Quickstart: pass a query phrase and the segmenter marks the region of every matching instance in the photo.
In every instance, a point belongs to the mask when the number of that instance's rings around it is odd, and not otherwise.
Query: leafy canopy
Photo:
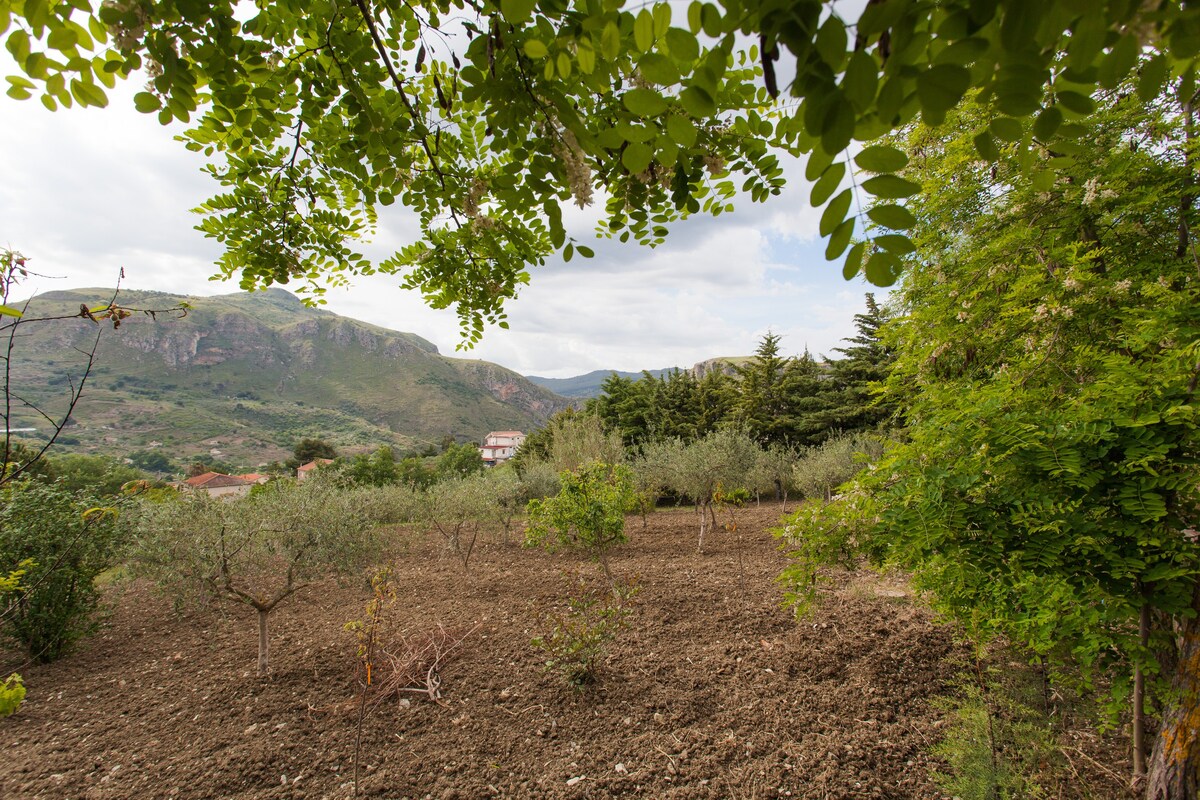
[[[115,79],[145,69],[151,84],[134,98],[139,110],[190,126],[182,136],[187,147],[213,158],[204,167],[223,188],[201,207],[203,232],[226,246],[218,268],[247,288],[300,281],[315,294],[356,274],[397,273],[436,307],[456,306],[469,343],[480,339],[485,323],[505,324],[504,305],[551,254],[591,256],[591,250],[567,237],[562,205],[589,205],[603,189],[602,233],[653,245],[663,240],[669,223],[693,213],[724,213],[739,190],[758,202],[779,191],[783,177],[776,150],[808,153],[806,171],[830,260],[846,255],[844,273],[889,286],[914,245],[905,233],[915,221],[905,202],[922,188],[903,171],[909,156],[887,143],[857,149],[917,119],[936,126],[969,95],[982,107],[970,137],[977,156],[991,163],[1005,150],[1046,185],[1060,166],[1036,161],[1037,144],[1052,144],[1062,160],[1077,157],[1098,90],[1115,88],[1136,69],[1138,94],[1153,98],[1172,79],[1181,99],[1193,96],[1200,39],[1200,8],[1176,3],[1009,0],[888,0],[868,3],[858,19],[845,19],[821,0],[695,0],[680,14],[669,3],[627,4],[619,0],[376,0],[258,1],[252,9],[224,0],[113,0],[96,9],[90,0],[30,0],[0,4],[0,31],[22,74],[8,77],[10,96],[39,99],[45,106],[104,106]],[[380,263],[370,263],[357,248],[381,208],[399,202],[420,216],[421,238]],[[794,80],[781,88],[775,63],[786,54],[795,61]],[[854,211],[856,190],[879,200],[862,216]],[[850,244],[867,219],[877,227],[868,239]]]
[[[978,162],[973,141],[976,116],[955,117],[947,130],[913,129],[905,148],[920,155],[911,167],[933,190],[912,206],[920,222],[914,237],[928,269],[908,271],[901,286],[904,315],[884,329],[897,354],[887,393],[902,403],[908,426],[905,437],[831,505],[799,511],[790,526],[800,557],[786,573],[800,601],[810,597],[818,563],[859,552],[908,569],[939,607],[978,633],[1000,633],[1052,662],[1095,667],[1115,659],[1155,668],[1151,653],[1139,643],[1137,621],[1143,606],[1153,611],[1151,647],[1167,649],[1176,641],[1172,623],[1193,614],[1200,563],[1196,459],[1200,436],[1195,404],[1200,326],[1195,253],[1179,237],[1196,223],[1190,205],[1192,119],[1167,100],[1144,105],[1133,93],[1113,93],[1089,123],[1081,157],[1048,187],[1024,166],[1020,144],[1006,145],[995,168]],[[1128,685],[1120,676],[1112,684],[1118,695]]]

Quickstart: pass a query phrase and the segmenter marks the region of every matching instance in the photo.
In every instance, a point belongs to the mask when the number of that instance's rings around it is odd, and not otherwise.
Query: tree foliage
[[[1115,667],[1115,696],[1122,697],[1135,670],[1165,670],[1174,687],[1157,695],[1167,702],[1150,776],[1150,798],[1184,797],[1200,776],[1200,756],[1186,733],[1200,698],[1193,667],[1200,640],[1200,534],[1196,534],[1198,429],[1195,407],[1200,343],[1197,262],[1189,241],[1193,225],[1192,112],[1167,98],[1144,103],[1132,88],[1107,96],[1079,139],[1079,157],[1059,165],[1060,178],[1048,182],[1028,163],[1026,146],[1005,145],[994,166],[977,161],[977,114],[955,115],[948,132],[916,128],[902,145],[915,156],[906,174],[935,189],[910,206],[919,220],[914,239],[925,268],[905,274],[902,316],[886,334],[898,354],[887,392],[903,404],[908,434],[840,502],[798,514],[790,524],[801,557],[788,572],[801,598],[811,591],[815,563],[857,552],[913,570],[918,587],[929,590],[939,608],[978,630],[1003,634],[1037,656],[1090,670]],[[1036,143],[1039,122],[1020,129],[1038,164],[1059,158],[1053,147]],[[1138,634],[1144,617],[1149,636]]]
[[[18,582],[0,595],[0,631],[23,647],[37,662],[47,663],[67,654],[77,641],[94,630],[101,597],[94,579],[113,564],[117,544],[113,510],[94,507],[93,503],[56,485],[33,480],[13,481],[0,490],[0,573]]]
[[[695,504],[699,526],[698,551],[703,552],[705,537],[716,518],[712,508],[716,494],[745,488],[753,482],[758,457],[761,451],[746,432],[735,429],[723,429],[689,444],[678,440],[661,443],[647,449],[641,468],[656,478],[659,484],[681,496],[689,499]]]
[[[1095,94],[1135,74],[1139,95],[1152,98],[1172,78],[1180,98],[1192,97],[1200,42],[1200,11],[1182,3],[1039,3],[1023,0],[867,3],[856,20],[818,0],[695,0],[680,14],[666,1],[634,6],[617,1],[451,0],[259,3],[249,17],[230,2],[62,2],[5,4],[0,29],[21,73],[8,78],[13,98],[39,97],[45,106],[104,106],[115,79],[144,68],[151,82],[133,101],[141,111],[190,125],[182,137],[188,148],[217,159],[205,164],[222,191],[203,205],[203,232],[225,245],[220,271],[249,287],[296,281],[313,285],[376,271],[399,273],[435,307],[456,306],[470,342],[480,338],[485,323],[505,324],[503,305],[551,254],[591,256],[591,249],[568,238],[561,205],[588,205],[600,187],[607,195],[602,232],[655,245],[673,220],[700,212],[723,213],[739,189],[758,201],[778,192],[784,178],[775,149],[806,153],[812,204],[825,208],[819,225],[831,260],[846,254],[844,273],[889,286],[913,245],[905,233],[915,221],[903,201],[921,191],[921,182],[899,174],[909,157],[888,143],[852,150],[852,141],[871,142],[918,119],[935,126],[970,95],[980,103],[971,145],[985,162],[997,162],[1006,147],[1052,183],[1057,165],[1038,162],[1028,123],[1037,122],[1036,139],[1068,158],[1079,152]],[[398,202],[420,215],[421,239],[372,264],[353,245],[371,231],[378,208]],[[862,217],[852,211],[856,191],[879,201]],[[795,60],[794,69],[775,70],[784,53]]]
[[[569,470],[560,473],[560,491],[556,496],[528,501],[529,518],[526,530],[526,546],[533,546],[577,548],[598,561],[611,580],[607,556],[612,548],[626,541],[625,516],[637,509],[637,494],[632,470],[628,466],[593,461],[573,471]]]

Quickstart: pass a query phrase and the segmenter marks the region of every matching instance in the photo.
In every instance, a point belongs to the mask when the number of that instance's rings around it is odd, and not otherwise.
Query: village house
[[[494,466],[510,459],[514,456],[516,451],[525,440],[527,435],[519,431],[500,431],[488,433],[480,450],[481,457],[487,466]]]
[[[318,458],[303,465],[297,468],[297,472],[296,477],[298,482],[306,479],[311,475],[312,471],[321,466],[333,463],[333,459]]]
[[[210,471],[184,480],[177,483],[176,487],[183,491],[203,491],[214,497],[230,498],[247,496],[255,482],[242,477],[223,474]]]

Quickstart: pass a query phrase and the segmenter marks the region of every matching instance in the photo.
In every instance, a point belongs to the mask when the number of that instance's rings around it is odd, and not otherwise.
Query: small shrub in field
[[[985,672],[980,675],[964,676],[960,682],[958,698],[942,701],[941,707],[949,716],[944,739],[933,748],[933,754],[947,763],[947,771],[934,773],[934,778],[947,792],[965,800],[1009,800],[1056,797],[1059,793],[1047,790],[1043,783],[1054,783],[1053,768],[1061,758],[1045,714],[1019,700],[1010,686],[1006,686],[994,676]]]
[[[546,652],[545,670],[558,673],[569,686],[580,689],[596,682],[601,660],[609,644],[626,625],[632,601],[639,589],[634,583],[613,583],[609,589],[590,588],[580,576],[566,601],[566,608],[546,617],[547,633],[532,640],[533,646]]]
[[[25,698],[26,692],[21,676],[13,672],[0,687],[0,719],[9,716],[17,711]]]
[[[14,572],[24,570],[17,587],[9,592],[0,611],[0,631],[21,645],[34,660],[45,663],[61,657],[81,638],[96,629],[95,615],[101,599],[94,579],[111,565],[115,544],[115,513],[110,509],[93,508],[59,486],[32,481],[20,481],[7,485],[0,494],[0,572],[7,574],[6,585]]]
[[[542,500],[531,500],[528,505],[529,519],[526,531],[526,546],[541,546],[551,550],[559,546],[581,549],[600,562],[605,574],[611,578],[606,553],[613,547],[626,541],[625,528],[625,515],[637,509],[638,500],[631,470],[625,466],[593,462],[574,472],[563,472],[560,476],[561,489],[556,496]]]
[[[447,549],[459,559],[465,571],[469,571],[469,561],[476,544],[481,526],[490,523],[498,513],[495,500],[491,495],[486,474],[476,474],[469,477],[443,480],[429,488],[425,493],[420,509],[422,523],[425,529],[438,532],[445,541]]]

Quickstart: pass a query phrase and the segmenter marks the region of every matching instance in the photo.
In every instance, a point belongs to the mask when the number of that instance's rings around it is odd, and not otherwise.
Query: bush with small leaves
[[[111,566],[116,544],[115,511],[97,507],[56,485],[32,481],[17,481],[0,489],[0,572],[24,571],[16,590],[9,592],[0,615],[0,630],[8,637],[20,644],[34,660],[45,663],[61,657],[81,638],[93,631],[101,597],[94,578]]]
[[[528,505],[529,519],[526,532],[525,546],[546,548],[567,547],[582,549],[591,557],[599,561],[606,575],[612,578],[606,555],[611,548],[626,541],[625,515],[636,510],[638,501],[632,470],[627,466],[592,462],[574,472],[560,473],[561,488],[557,496],[539,500],[531,500]]]
[[[589,586],[582,576],[577,575],[564,607],[548,615],[544,621],[549,629],[544,635],[534,638],[531,644],[546,653],[545,669],[559,674],[569,686],[578,690],[597,682],[601,660],[609,644],[626,625],[632,602],[639,589],[636,583],[612,583],[610,591]]]
[[[839,486],[853,478],[871,461],[876,460],[882,455],[883,448],[877,437],[866,434],[857,433],[833,438],[818,446],[808,449],[796,462],[793,468],[793,483],[805,498],[829,500]]]

